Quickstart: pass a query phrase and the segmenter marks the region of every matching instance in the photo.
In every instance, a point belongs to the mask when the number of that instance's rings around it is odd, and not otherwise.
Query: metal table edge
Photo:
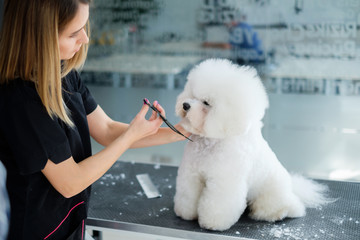
[[[208,240],[221,240],[225,239],[234,240],[256,240],[249,238],[237,237],[222,235],[218,235],[206,232],[207,233],[195,232],[190,231],[168,228],[162,227],[131,223],[116,221],[101,220],[92,218],[88,218],[86,221],[86,225],[92,229],[100,231],[107,230],[105,229],[128,231],[138,233],[149,234],[161,236],[178,238],[198,240],[202,240],[205,238]]]

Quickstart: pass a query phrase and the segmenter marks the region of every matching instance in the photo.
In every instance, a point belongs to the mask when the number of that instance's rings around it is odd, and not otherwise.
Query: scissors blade
[[[165,124],[166,124],[168,125],[170,129],[171,129],[175,132],[181,135],[187,139],[191,141],[194,141],[183,134],[178,130],[166,119],[164,120]]]
[[[193,142],[194,141],[183,134],[178,130],[163,116],[162,115],[159,110],[152,105],[150,104],[144,99],[144,103],[148,105],[151,109],[158,113],[159,115],[165,123],[170,129],[184,137],[189,140]]]

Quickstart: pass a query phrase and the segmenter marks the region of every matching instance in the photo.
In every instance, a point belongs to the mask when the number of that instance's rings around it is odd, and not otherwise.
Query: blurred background
[[[269,94],[270,106],[264,119],[263,135],[281,162],[288,170],[316,178],[355,181],[360,180],[360,44],[359,36],[360,20],[360,1],[352,0],[180,0],[93,0],[90,17],[91,25],[91,44],[88,58],[81,72],[82,77],[97,101],[105,111],[113,119],[129,123],[142,106],[142,99],[146,97],[151,101],[158,100],[165,109],[170,122],[175,124],[179,121],[174,112],[176,97],[183,89],[189,69],[206,58],[227,58],[239,64],[253,65],[258,71]],[[119,159],[125,161],[144,162],[177,166],[181,160],[186,141],[149,148],[129,150]],[[103,149],[98,143],[93,142],[93,153]]]

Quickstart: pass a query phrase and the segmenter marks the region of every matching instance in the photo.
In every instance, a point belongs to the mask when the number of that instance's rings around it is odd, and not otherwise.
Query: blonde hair
[[[88,48],[87,44],[83,44],[81,48],[71,59],[67,60],[61,61],[60,57],[59,42],[59,34],[65,27],[75,16],[80,3],[89,4],[90,0],[5,0],[3,23],[0,35],[0,84],[4,84],[16,78],[33,81],[43,104],[51,118],[58,117],[68,125],[73,126],[72,122],[62,96],[62,77],[66,76],[72,69],[79,68],[84,64],[86,57]],[[89,34],[89,23],[86,23],[85,29]]]

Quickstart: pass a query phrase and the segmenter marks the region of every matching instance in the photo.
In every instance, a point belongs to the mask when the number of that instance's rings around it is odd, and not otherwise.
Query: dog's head
[[[263,118],[265,111],[268,106],[268,99],[263,85],[254,68],[247,66],[240,66],[232,63],[228,60],[224,59],[210,59],[204,61],[192,69],[189,73],[185,87],[182,93],[178,96],[176,104],[176,114],[182,118],[181,123],[186,130],[194,134],[211,138],[223,138],[231,136],[245,134],[253,122],[258,123]]]

